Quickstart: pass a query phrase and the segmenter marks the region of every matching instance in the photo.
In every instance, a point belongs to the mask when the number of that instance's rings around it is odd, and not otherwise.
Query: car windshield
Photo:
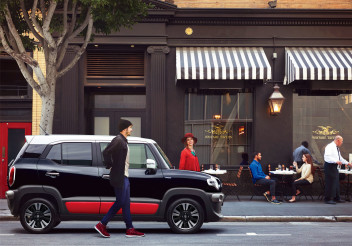
[[[156,148],[162,157],[167,166],[171,169],[173,168],[173,166],[169,160],[166,155],[163,151],[158,144],[154,144]]]

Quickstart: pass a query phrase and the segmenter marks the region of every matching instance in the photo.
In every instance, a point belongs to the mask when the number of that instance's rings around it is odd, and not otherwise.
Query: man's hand
[[[342,162],[340,161],[335,162],[340,166],[342,165]]]
[[[265,179],[270,179],[270,176],[266,176]]]

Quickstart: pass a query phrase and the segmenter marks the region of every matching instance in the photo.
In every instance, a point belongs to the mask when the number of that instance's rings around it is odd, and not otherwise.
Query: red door
[[[15,158],[17,154],[25,142],[25,135],[31,135],[31,129],[32,123],[0,123],[0,152],[1,156],[0,163],[0,198],[5,198],[5,193],[8,189],[7,184],[7,176],[8,164],[11,160]]]

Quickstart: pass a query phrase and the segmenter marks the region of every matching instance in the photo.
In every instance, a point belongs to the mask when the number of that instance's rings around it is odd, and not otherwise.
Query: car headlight
[[[213,187],[217,190],[219,190],[220,187],[218,182],[216,178],[212,176],[213,177],[208,178],[207,181],[208,185]]]

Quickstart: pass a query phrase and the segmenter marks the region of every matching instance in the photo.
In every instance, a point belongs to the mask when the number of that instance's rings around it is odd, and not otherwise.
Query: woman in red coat
[[[192,133],[186,133],[182,140],[186,147],[184,149],[181,153],[179,168],[181,170],[200,171],[200,167],[199,162],[194,149],[194,146],[197,142],[197,138],[194,137]]]

